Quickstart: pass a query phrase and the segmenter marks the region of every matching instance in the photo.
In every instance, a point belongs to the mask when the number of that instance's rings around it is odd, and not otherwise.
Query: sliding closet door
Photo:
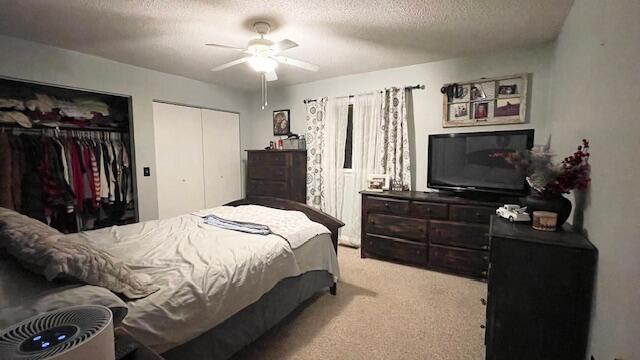
[[[204,162],[205,207],[209,208],[225,204],[241,197],[241,171],[239,125],[239,115],[234,113],[202,109],[202,130]]]
[[[205,208],[204,191],[202,128],[201,109],[196,108],[153,102],[153,112],[155,135],[156,161],[156,173],[158,193],[159,218],[165,218],[188,213]]]

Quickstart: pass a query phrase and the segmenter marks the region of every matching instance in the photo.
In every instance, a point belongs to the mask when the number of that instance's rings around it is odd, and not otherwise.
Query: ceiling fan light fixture
[[[270,72],[276,69],[279,63],[275,60],[267,57],[259,56],[254,56],[250,57],[248,61],[250,66],[257,72],[266,73]]]

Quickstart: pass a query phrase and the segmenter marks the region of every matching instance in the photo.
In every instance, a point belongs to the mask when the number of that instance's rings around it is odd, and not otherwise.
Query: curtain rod
[[[425,85],[423,84],[417,84],[419,85],[411,86],[405,86],[404,89],[415,90],[413,89],[423,90],[425,89]],[[303,100],[303,104],[304,102],[305,104],[309,102],[315,101],[318,99],[314,99],[308,98]],[[354,95],[348,95],[349,98],[356,96]],[[345,97],[347,96],[343,96],[341,97]]]

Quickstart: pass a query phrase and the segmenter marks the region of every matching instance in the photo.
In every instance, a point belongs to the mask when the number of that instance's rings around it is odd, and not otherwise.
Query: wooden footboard
[[[258,205],[285,210],[292,210],[304,212],[310,220],[320,223],[327,227],[331,232],[332,242],[337,255],[338,251],[338,229],[344,226],[345,224],[336,218],[311,207],[305,204],[285,199],[270,197],[257,196],[253,197],[249,197],[228,203],[226,206],[252,205]],[[332,295],[336,295],[336,284],[334,283],[330,290]]]

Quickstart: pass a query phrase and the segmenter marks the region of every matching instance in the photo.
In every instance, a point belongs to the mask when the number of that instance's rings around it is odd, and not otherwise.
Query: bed
[[[337,241],[338,229],[345,224],[304,204],[281,199],[265,197],[253,197],[232,202],[221,208],[209,209],[168,219],[158,220],[70,235],[104,250],[125,263],[134,272],[151,280],[160,289],[148,296],[123,301],[128,313],[121,324],[138,339],[168,359],[228,358],[279,322],[301,304],[319,292],[328,290],[335,295],[339,271],[337,261]],[[272,209],[303,212],[312,223],[303,237],[306,239],[294,246],[289,237],[255,235],[217,228],[203,223],[201,216],[211,211],[245,209],[256,207],[268,207],[271,214],[285,214]]]

